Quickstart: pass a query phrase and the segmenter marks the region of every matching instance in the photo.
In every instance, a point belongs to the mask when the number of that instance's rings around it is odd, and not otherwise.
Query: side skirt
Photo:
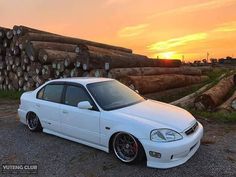
[[[81,144],[86,145],[90,147],[92,147],[106,152],[109,153],[109,149],[106,147],[100,146],[96,144],[90,143],[82,140],[67,136],[57,132],[52,131],[47,129],[43,129],[43,132],[57,136],[62,138],[76,142]]]

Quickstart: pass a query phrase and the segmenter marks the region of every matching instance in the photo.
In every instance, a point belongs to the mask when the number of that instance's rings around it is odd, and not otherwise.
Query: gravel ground
[[[126,165],[117,160],[113,155],[76,143],[60,138],[43,133],[33,133],[28,130],[26,126],[22,125],[17,118],[16,111],[19,103],[12,101],[0,100],[0,164],[38,164],[38,175],[18,175],[21,176],[51,176],[89,177],[102,176],[102,177],[109,176],[115,177],[118,176],[140,177],[165,176],[205,176],[209,177],[224,176],[236,176],[236,124],[223,124],[203,119],[199,119],[203,124],[205,129],[205,133],[202,144],[196,154],[186,163],[177,167],[165,170],[147,168],[145,164],[133,165]],[[0,170],[0,176],[17,176],[15,175],[3,174]]]

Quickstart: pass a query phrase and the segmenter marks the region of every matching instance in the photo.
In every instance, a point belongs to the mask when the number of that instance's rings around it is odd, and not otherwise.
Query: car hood
[[[146,120],[149,124],[151,123],[161,125],[167,127],[155,127],[158,128],[170,128],[180,132],[184,131],[196,122],[196,120],[190,113],[183,109],[172,105],[152,100],[147,100],[140,103],[134,105],[119,109],[114,112],[118,112],[124,114],[122,115],[126,114],[128,116],[136,117],[139,119],[143,119],[142,122]]]

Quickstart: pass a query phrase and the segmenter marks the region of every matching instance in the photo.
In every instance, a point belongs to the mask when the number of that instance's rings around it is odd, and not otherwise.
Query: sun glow
[[[169,52],[155,53],[157,54],[153,55],[153,58],[166,59],[181,59],[181,55],[175,52],[175,51],[171,51]]]

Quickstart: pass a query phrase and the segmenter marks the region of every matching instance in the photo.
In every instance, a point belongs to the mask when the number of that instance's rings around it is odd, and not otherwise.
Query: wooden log
[[[172,68],[154,67],[143,67],[139,68],[116,68],[109,70],[109,74],[108,72],[109,77],[114,78],[119,78],[131,75],[134,76],[143,76],[164,74],[175,74],[194,75],[200,75],[202,74],[201,70],[196,69],[192,67],[182,67]],[[95,72],[106,73],[105,69],[104,71],[100,70]],[[102,73],[101,75],[103,75]]]
[[[223,103],[219,106],[218,106],[216,110],[220,112],[231,112],[236,111],[235,103],[236,99],[236,91],[234,91],[234,92],[230,98],[229,98]]]
[[[26,84],[27,84],[27,90],[33,90],[35,87],[35,83],[31,77]]]
[[[30,63],[30,60],[26,54],[25,51],[22,51],[21,54],[21,58],[23,61],[23,63],[28,64]]]
[[[23,88],[24,84],[25,81],[23,77],[20,77],[18,80],[18,82],[19,88]]]
[[[75,53],[80,53],[84,51],[89,51],[94,53],[98,53],[102,55],[109,55],[107,56],[117,55],[122,57],[123,56],[131,57],[135,58],[137,57],[146,58],[147,60],[147,56],[141,55],[139,54],[129,53],[117,50],[109,49],[98,47],[93,46],[89,45],[78,45],[76,49],[77,49],[77,52]]]
[[[36,69],[41,67],[41,64],[37,62],[32,62],[31,64],[27,66],[27,69],[26,69],[30,77],[31,76],[32,78],[32,76],[37,74],[36,71]]]
[[[4,38],[2,43],[4,48],[6,48],[10,46],[10,40],[6,38]]]
[[[132,53],[132,50],[126,48],[114,46],[106,44],[99,43],[76,38],[69,37],[58,35],[51,34],[37,33],[28,33],[22,37],[20,43],[21,43],[20,46],[21,49],[24,49],[28,41],[39,41],[52,42],[70,44],[74,44],[76,45],[81,44],[94,46],[104,48],[110,49],[117,50],[129,53]]]
[[[5,79],[5,77],[4,76],[0,76],[0,84],[3,84]]]
[[[41,76],[39,76],[37,75],[36,79],[37,83],[36,87],[37,87],[45,83],[45,79]]]
[[[190,108],[194,107],[194,101],[197,96],[210,87],[212,83],[208,83],[210,84],[207,84],[202,87],[198,90],[193,93],[189,94],[190,95],[184,96],[184,97],[170,103],[171,104],[177,106],[179,106],[185,108]]]
[[[0,61],[0,70],[2,70],[6,68],[6,63],[4,61]]]
[[[3,46],[4,45],[0,43],[0,54],[2,55],[0,55],[3,59],[3,55],[4,57],[6,53],[6,48]],[[2,59],[1,58],[1,60],[2,60]]]
[[[19,26],[15,25],[14,27],[13,25],[13,34],[16,35],[21,36],[25,35],[25,34],[30,32],[39,33],[54,34],[49,32],[48,32],[32,28],[21,25]]]
[[[8,40],[9,38],[9,40],[13,38],[13,29],[12,31],[11,29],[7,31],[6,36]]]
[[[73,68],[70,73],[70,77],[81,77],[83,74],[83,70],[82,69],[74,68]]]
[[[62,51],[69,52],[76,52],[77,46],[78,45],[70,44],[59,43],[51,42],[33,41],[31,41],[27,43],[25,50],[28,56],[31,60],[31,61],[35,61],[37,59],[39,52],[40,49],[46,49]]]
[[[8,56],[7,58],[9,65],[13,65],[14,64],[14,60],[13,56]]]
[[[54,50],[44,49],[40,49],[38,58],[42,63],[47,64],[51,64],[53,61],[57,61],[55,60],[61,61],[67,58],[68,59],[72,62],[75,62],[77,57],[77,54],[75,53],[62,51]]]
[[[16,66],[20,66],[21,61],[20,58],[20,57],[14,57],[14,63]]]
[[[14,90],[14,89],[11,83],[10,82],[7,86],[7,89],[11,91]]]
[[[176,60],[168,60],[168,63],[164,60],[150,59],[145,56],[139,55],[130,54],[122,55],[115,53],[117,54],[109,55],[105,55],[105,54],[93,51],[84,51],[84,53],[87,52],[86,56],[85,54],[80,58],[84,58],[81,60],[85,63],[82,65],[86,65],[87,70],[98,69],[104,69],[104,68],[108,70],[114,68],[125,68],[144,67],[159,67],[157,66],[166,67],[175,67],[173,66],[179,67],[181,64],[181,62]]]
[[[107,71],[104,69],[94,69],[96,70],[91,70],[89,73],[89,77],[108,77],[112,78],[111,74],[110,76],[108,72],[109,71]],[[127,75],[122,75],[122,77],[129,76]]]
[[[27,82],[29,79],[29,74],[26,72],[24,72],[24,80]]]
[[[11,65],[7,65],[6,69],[7,71],[11,71],[12,68]]]
[[[6,37],[6,33],[9,29],[10,31],[10,29],[4,27],[0,27],[0,39],[2,39]]]
[[[42,73],[43,66],[41,65],[39,65],[36,69],[35,71],[37,75],[41,75]]]
[[[64,64],[64,60],[60,61],[57,63],[57,68],[56,68],[60,73],[64,72],[65,68]]]
[[[225,98],[229,92],[236,84],[236,75],[232,75],[228,77],[221,80],[214,86],[202,94],[197,97],[194,102],[195,108],[199,110],[213,110],[219,105],[224,102]]]
[[[151,93],[164,90],[169,89],[187,86],[187,85],[196,84],[203,82],[210,78],[206,77],[208,76],[193,76],[185,75],[169,74],[165,74],[167,75],[163,75],[143,76],[128,76],[124,78],[121,78],[120,81],[131,88],[135,90],[137,90],[142,94]]]
[[[42,73],[42,77],[46,80],[47,80],[52,77],[53,77],[54,74],[53,69],[51,65],[43,65]]]
[[[13,63],[11,71],[12,70],[14,72],[18,71],[17,70],[17,66],[14,64]]]
[[[70,77],[70,72],[72,72],[68,69],[65,69],[63,72],[63,78],[67,78]]]
[[[20,67],[18,67],[16,73],[18,77],[22,77],[24,73],[22,68]]]

